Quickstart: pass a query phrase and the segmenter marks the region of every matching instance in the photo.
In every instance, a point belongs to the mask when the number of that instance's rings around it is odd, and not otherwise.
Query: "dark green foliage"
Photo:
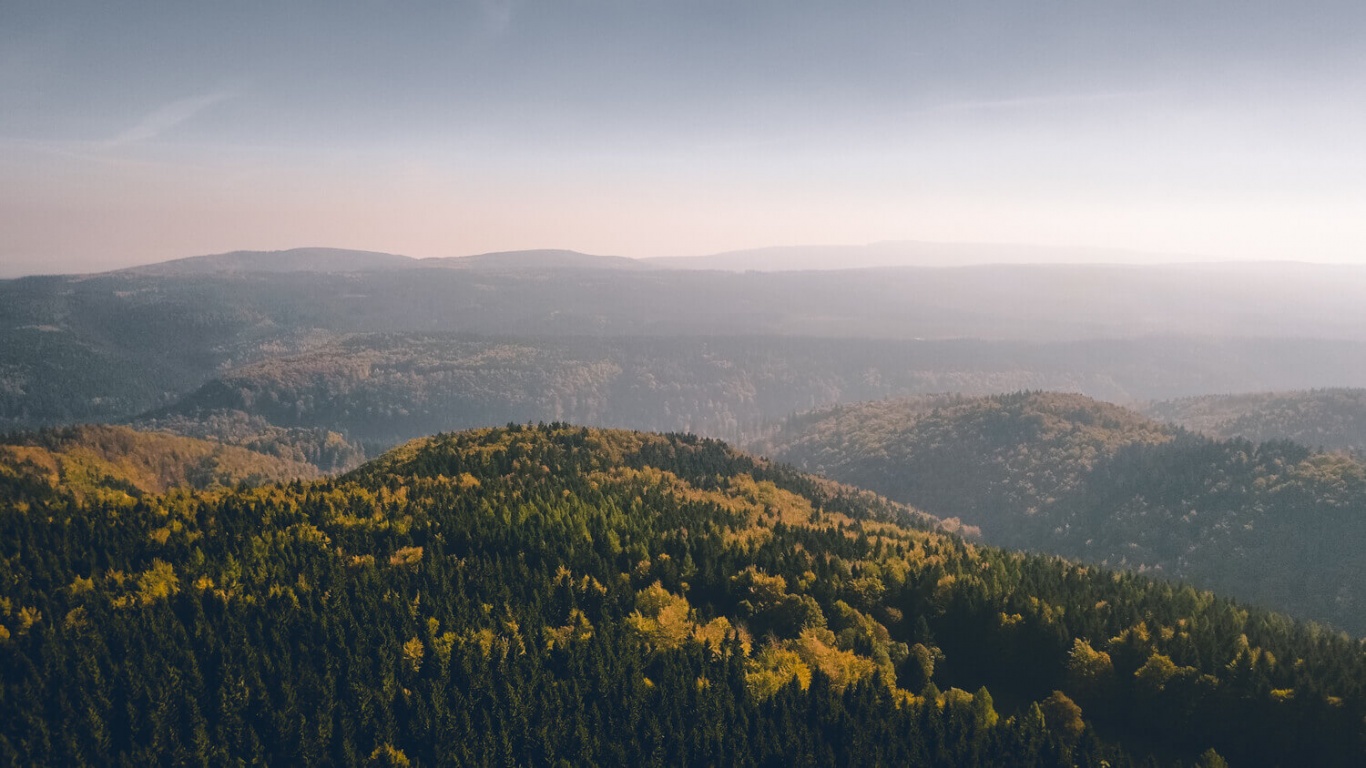
[[[1354,765],[1363,751],[1366,659],[1358,642],[1185,588],[966,544],[897,505],[746,457],[715,441],[549,426],[458,433],[408,445],[339,479],[311,483],[81,505],[59,492],[0,507],[0,764],[278,764],[565,765],[1143,765],[1217,753],[1240,765]],[[741,603],[764,606],[765,595],[814,606],[825,627],[771,625],[769,640],[726,629],[742,624]],[[755,685],[768,652],[810,672],[762,694]],[[649,632],[655,598],[688,610],[657,621],[691,631],[674,645]],[[1104,664],[1076,662],[1078,642],[1107,655]]]
[[[1152,422],[1128,410],[1075,395],[1025,393],[987,398],[946,398],[883,402],[814,413],[794,419],[764,449],[778,458],[887,495],[942,517],[959,517],[995,545],[1053,553],[1090,562],[1178,579],[1308,619],[1323,621],[1359,634],[1366,628],[1366,463],[1343,455],[1324,454],[1284,441],[1255,444],[1242,440],[1213,440]]]

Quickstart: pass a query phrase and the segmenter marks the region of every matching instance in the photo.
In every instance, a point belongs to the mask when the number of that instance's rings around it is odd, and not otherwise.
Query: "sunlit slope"
[[[1221,441],[1181,432],[1121,408],[1074,395],[1034,393],[993,397],[872,403],[796,417],[761,451],[844,482],[855,483],[980,529],[986,542],[1055,553],[1120,568],[1154,572],[1362,633],[1366,629],[1366,465],[1347,457],[1316,453],[1290,442]]]
[[[260,416],[232,409],[205,412],[195,411],[188,414],[171,411],[156,412],[131,422],[131,426],[142,431],[165,432],[233,445],[288,461],[312,465],[324,473],[334,473],[355,468],[365,459],[362,447],[335,431],[318,427],[278,427]]]
[[[202,489],[317,477],[319,471],[310,464],[269,456],[238,447],[158,432],[143,432],[120,426],[89,425],[7,437],[0,444],[0,471],[9,476],[26,475],[84,497],[154,494],[180,487]]]
[[[1241,765],[1353,765],[1364,746],[1366,660],[1357,642],[1186,588],[968,544],[924,516],[877,497],[750,458],[711,440],[555,426],[470,431],[413,442],[345,476],[308,485],[19,511],[0,506],[1,641],[0,750],[5,761],[29,764],[192,762],[487,764],[712,765],[1130,765],[1141,755],[1213,765],[1212,748]]]

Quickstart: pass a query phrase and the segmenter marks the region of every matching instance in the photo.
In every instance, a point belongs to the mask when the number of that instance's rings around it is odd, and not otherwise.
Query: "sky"
[[[904,240],[1009,243],[1148,251],[1194,259],[1278,259],[1366,264],[1366,3],[1313,0],[1012,2],[611,0],[84,2],[0,0],[0,274],[89,271],[230,250],[334,246],[432,257],[545,247],[636,257],[689,255],[770,246]]]

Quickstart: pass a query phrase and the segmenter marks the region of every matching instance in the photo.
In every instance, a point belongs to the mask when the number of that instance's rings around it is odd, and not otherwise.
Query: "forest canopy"
[[[447,434],[410,443],[338,479],[130,498],[79,498],[59,487],[10,483],[0,515],[0,668],[4,668],[0,758],[7,762],[78,764],[185,762],[489,764],[738,764],[1110,765],[1196,763],[1353,765],[1363,750],[1366,656],[1357,640],[1178,585],[969,543],[915,510],[693,437],[596,430],[554,424]]]

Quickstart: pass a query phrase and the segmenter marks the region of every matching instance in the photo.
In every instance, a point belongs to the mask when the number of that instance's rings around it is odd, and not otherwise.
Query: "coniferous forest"
[[[1349,453],[1316,451],[1284,439],[1255,443],[1241,438],[1215,439],[1149,420],[1130,410],[1073,394],[1022,392],[982,398],[944,396],[873,402],[820,410],[790,419],[756,450],[813,472],[880,493],[979,530],[984,541],[1009,548],[1043,552],[1191,583],[1305,619],[1325,622],[1359,635],[1366,630],[1366,564],[1359,555],[1366,540],[1366,463]]]
[[[1366,3],[763,1],[518,0],[58,3],[0,0],[0,768],[90,767],[753,768],[1366,768],[1366,171]]]
[[[628,765],[1358,765],[1366,747],[1366,652],[1354,638],[1181,585],[973,544],[926,515],[872,495],[741,454],[716,441],[551,424],[447,434],[407,444],[344,476],[312,482],[79,496],[22,468],[4,470],[0,516],[0,763],[18,765],[199,764]]]

